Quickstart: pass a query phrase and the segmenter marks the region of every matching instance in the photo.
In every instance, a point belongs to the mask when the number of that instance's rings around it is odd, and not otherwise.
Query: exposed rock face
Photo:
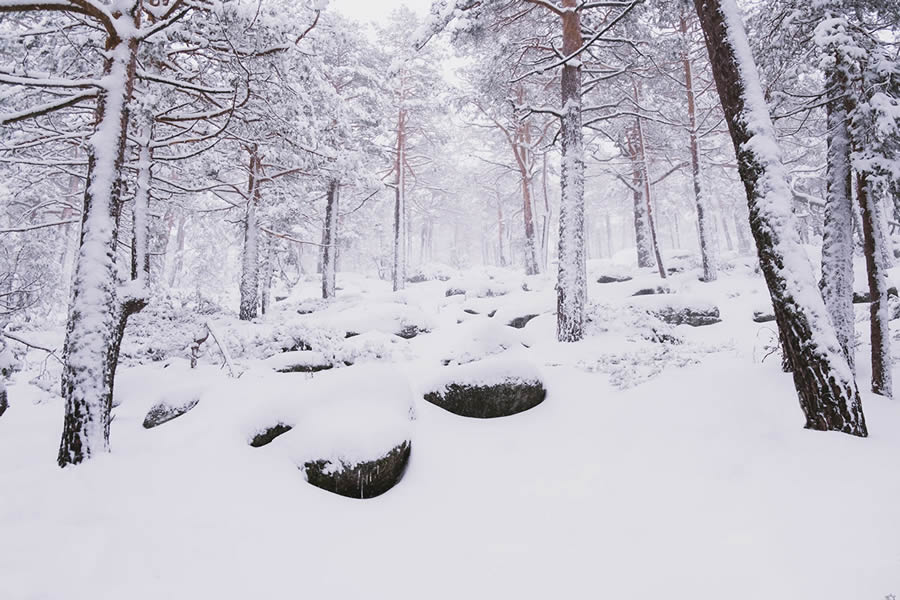
[[[672,292],[668,287],[662,286],[658,286],[650,288],[644,288],[637,291],[632,296],[644,296],[648,295],[669,294]]]
[[[286,365],[275,370],[280,373],[313,373],[332,369],[335,365],[331,363],[324,364],[302,364]]]
[[[757,323],[765,323],[775,321],[775,314],[771,311],[754,311],[753,316],[753,321]]]
[[[177,405],[172,405],[162,401],[153,406],[147,414],[143,422],[144,429],[150,429],[170,421],[185,414],[194,408],[199,403],[199,398],[193,398],[185,403]]]
[[[8,398],[7,391],[3,383],[0,381],[0,416],[2,416],[8,408]]]
[[[411,450],[411,442],[404,441],[381,458],[353,465],[349,465],[341,461],[337,463],[327,460],[307,461],[301,468],[308,482],[315,486],[333,493],[352,498],[364,499],[376,497],[386,492],[397,484],[402,478],[408,462]]]
[[[632,277],[627,275],[602,275],[597,279],[597,283],[603,284],[610,283],[617,283],[626,282],[632,280]]]
[[[508,324],[511,327],[519,329],[524,328],[526,324],[534,318],[538,316],[537,314],[530,314],[512,319]]]
[[[264,446],[268,444],[281,435],[289,431],[294,427],[280,422],[272,426],[262,430],[255,434],[249,443],[249,445],[256,448]]]
[[[429,333],[429,330],[420,328],[416,325],[406,325],[398,332],[395,334],[398,336],[405,339],[410,339],[414,338],[420,334]]]
[[[672,306],[665,306],[652,310],[653,314],[663,321],[672,325],[680,325],[684,324],[696,327],[710,325],[720,322],[721,320],[719,311],[717,307],[694,307]]]
[[[450,383],[442,389],[424,395],[425,400],[457,415],[476,418],[493,418],[513,415],[535,407],[545,399],[547,392],[540,381],[509,381],[491,385],[474,385],[462,383]]]

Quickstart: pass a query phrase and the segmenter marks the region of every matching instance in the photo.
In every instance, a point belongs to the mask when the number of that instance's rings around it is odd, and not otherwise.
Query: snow
[[[752,599],[767,596],[823,600],[880,597],[897,589],[899,516],[892,500],[900,494],[895,458],[900,450],[900,406],[864,392],[870,438],[806,431],[790,376],[782,373],[777,357],[761,361],[773,325],[752,323],[752,310],[769,306],[766,286],[750,265],[727,264],[719,281],[701,284],[699,265],[669,278],[672,293],[648,302],[705,302],[719,306],[724,322],[713,327],[677,327],[678,344],[649,341],[642,334],[665,325],[631,306],[633,290],[658,282],[651,272],[608,262],[591,262],[591,270],[614,270],[635,278],[620,284],[592,284],[586,339],[578,343],[556,342],[553,277],[529,278],[530,291],[483,299],[499,311],[492,317],[461,312],[467,300],[444,297],[446,282],[424,282],[392,295],[382,282],[341,274],[353,292],[318,312],[328,319],[374,306],[416,306],[435,329],[408,341],[372,329],[318,351],[279,354],[260,362],[256,345],[274,335],[269,324],[217,321],[242,377],[230,379],[213,352],[193,369],[177,356],[119,368],[110,453],[64,471],[54,465],[63,404],[60,398],[28,383],[41,361],[27,360],[9,384],[10,408],[0,419],[0,531],[0,599],[63,598],[69,600],[278,597],[295,592],[330,598],[582,597]],[[451,381],[496,382],[508,377],[542,380],[549,400],[510,419],[466,420],[423,401],[424,392]],[[375,459],[405,440],[413,441],[410,462],[403,480],[385,495],[365,501],[340,497],[307,484],[299,467],[310,459],[348,464]],[[302,357],[328,358],[362,339],[403,348],[375,362],[308,374],[275,374],[272,365]],[[148,431],[140,425],[151,405],[200,399],[190,412]],[[290,315],[313,322],[316,314],[295,315],[304,295],[301,289],[269,316],[292,332]],[[542,304],[544,310],[520,331],[497,318]],[[293,428],[260,449],[247,445],[255,434],[280,422]],[[834,506],[854,506],[853,526],[822,527],[835,521]],[[808,577],[816,568],[839,564],[827,577]],[[496,280],[515,281],[517,274],[495,271]],[[477,272],[456,275],[469,282],[485,276]],[[868,364],[860,364],[859,380],[869,378]],[[318,281],[303,284],[315,296]]]

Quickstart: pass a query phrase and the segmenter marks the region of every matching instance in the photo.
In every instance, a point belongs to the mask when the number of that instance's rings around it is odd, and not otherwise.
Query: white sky
[[[431,4],[431,0],[330,0],[328,9],[337,11],[348,17],[363,21],[371,21],[384,22],[390,12],[404,4],[420,15],[425,15]]]

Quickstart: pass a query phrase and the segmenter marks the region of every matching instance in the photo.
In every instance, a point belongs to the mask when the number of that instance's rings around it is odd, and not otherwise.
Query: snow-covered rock
[[[159,402],[152,407],[144,418],[143,425],[144,429],[150,429],[168,422],[185,414],[194,408],[199,402],[199,397],[191,395],[184,398],[176,399],[163,400]]]
[[[411,442],[405,441],[377,459],[357,463],[347,462],[341,459],[335,460],[319,460],[306,462],[302,468],[309,483],[315,486],[333,493],[352,498],[366,499],[378,496],[386,492],[396,485],[402,478],[407,466],[411,450]]]
[[[457,415],[479,418],[493,418],[513,415],[531,409],[545,400],[546,392],[540,374],[531,364],[523,360],[504,357],[497,357],[447,369],[429,385],[424,397],[427,401]]]

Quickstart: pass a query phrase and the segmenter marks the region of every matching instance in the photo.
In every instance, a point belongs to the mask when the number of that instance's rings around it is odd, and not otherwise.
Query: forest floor
[[[591,261],[588,338],[578,344],[555,343],[553,279],[496,270],[453,273],[449,281],[429,280],[393,294],[382,281],[341,273],[339,299],[327,305],[314,300],[316,281],[305,282],[257,323],[245,324],[217,314],[209,317],[232,352],[240,378],[230,378],[214,346],[193,371],[182,354],[146,350],[152,335],[139,325],[118,375],[110,454],[62,471],[55,462],[63,414],[62,401],[38,373],[47,366],[39,352],[30,353],[10,387],[10,407],[0,421],[0,595],[3,600],[118,600],[278,598],[530,598],[880,600],[900,592],[900,403],[863,392],[869,438],[806,431],[790,376],[781,372],[778,354],[767,357],[776,328],[752,321],[753,312],[770,310],[764,283],[749,261],[733,260],[717,283],[700,283],[695,266],[688,261],[666,284],[673,293],[634,297],[639,289],[661,285],[656,276],[607,261]],[[353,421],[354,394],[392,401],[408,392],[416,420],[358,418],[349,431],[373,433],[351,443],[353,453],[364,458],[407,434],[413,441],[409,467],[397,487],[368,501],[340,497],[307,484],[297,464],[311,452],[325,452],[334,428],[326,412],[295,413],[309,422],[260,449],[246,443],[254,430],[316,397],[319,408],[335,403],[338,417]],[[482,420],[457,416],[422,400],[422,393],[444,368],[500,354],[539,373],[549,394],[543,404],[514,416]],[[288,321],[320,343],[317,353],[269,357],[265,340],[281,336]],[[669,325],[652,316],[654,310],[717,306],[723,321],[708,326]],[[148,409],[161,399],[200,399],[189,413],[151,430],[141,426]],[[314,374],[273,372],[291,358],[356,364]],[[866,304],[858,310],[860,388],[868,388]],[[315,332],[324,326],[361,335],[347,338]],[[595,283],[612,272],[634,277],[626,282]],[[409,340],[392,334],[413,325],[424,332]],[[505,323],[531,313],[539,315],[519,329]],[[62,331],[27,333],[58,344]],[[447,296],[454,286],[467,293]]]

